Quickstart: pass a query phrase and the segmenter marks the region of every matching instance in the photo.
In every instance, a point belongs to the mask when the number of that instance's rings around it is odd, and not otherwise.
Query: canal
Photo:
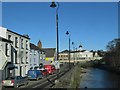
[[[114,74],[116,73],[111,73],[107,71],[101,69],[95,68],[88,68],[87,70],[86,68],[86,73],[83,74],[82,77],[80,84],[80,88],[86,88],[84,87],[91,88],[120,88],[120,75]]]

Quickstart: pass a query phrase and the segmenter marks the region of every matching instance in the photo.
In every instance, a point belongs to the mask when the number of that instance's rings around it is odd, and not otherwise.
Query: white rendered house
[[[30,38],[26,35],[22,35],[7,29],[2,27],[0,27],[0,33],[3,33],[1,34],[0,35],[8,40],[12,41],[12,44],[11,44],[13,48],[12,51],[13,52],[12,56],[11,63],[13,63],[15,67],[14,71],[14,75],[16,76],[19,75],[24,76],[26,75],[28,70],[29,70],[29,60],[30,54],[29,56],[30,52],[30,44],[29,46],[30,42]],[[11,54],[10,55],[11,57]]]

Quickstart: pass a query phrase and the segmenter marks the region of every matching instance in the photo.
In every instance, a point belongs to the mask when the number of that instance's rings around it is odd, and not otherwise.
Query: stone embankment
[[[79,87],[81,75],[81,72],[82,70],[79,64],[75,65],[74,65],[72,69],[71,67],[71,70],[61,77],[58,81],[53,88],[71,88],[75,89]]]

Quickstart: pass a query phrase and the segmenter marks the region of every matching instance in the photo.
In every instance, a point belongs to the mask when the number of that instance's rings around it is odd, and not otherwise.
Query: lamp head
[[[67,35],[70,33],[67,31],[66,34]]]
[[[50,7],[55,8],[56,6],[55,2],[52,2],[51,6],[50,4]]]
[[[72,46],[74,43],[75,42],[72,42]]]

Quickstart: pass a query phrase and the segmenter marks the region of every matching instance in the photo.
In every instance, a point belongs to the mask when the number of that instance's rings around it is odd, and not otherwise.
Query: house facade
[[[0,81],[1,83],[2,79],[4,79],[11,75],[11,73],[12,69],[9,68],[14,67],[13,63],[11,63],[12,58],[11,55],[13,54],[12,49],[12,44],[11,46],[12,43],[13,42],[2,37],[0,37]]]
[[[67,50],[65,50],[59,53],[59,60],[68,60],[69,51]]]
[[[45,52],[40,49],[40,48],[35,45],[31,43],[30,44],[30,69],[38,69],[40,64],[44,62],[45,58]]]
[[[12,46],[11,52],[13,52],[13,54],[9,54],[9,57],[11,57],[11,63],[15,64],[14,65],[14,69],[13,67],[11,68],[15,70],[11,71],[11,73],[15,73],[13,75],[17,76],[21,75],[19,76],[24,76],[26,75],[28,70],[30,69],[29,64],[30,50],[30,44],[29,46],[30,42],[30,39],[28,35],[22,35],[7,29],[7,28],[0,27],[0,32],[2,32],[1,36],[10,41],[12,41],[11,47]],[[9,47],[8,50],[9,52]]]
[[[93,52],[92,52],[85,50],[80,50],[76,51],[70,51],[70,60],[92,60],[93,58]],[[68,60],[69,55],[69,51],[67,50],[60,52],[59,55],[59,60]]]
[[[45,64],[52,64],[50,63],[54,62],[56,55],[56,48],[42,48],[42,49],[45,53],[46,56],[45,61],[47,61],[43,63]]]
[[[74,60],[74,59],[77,60],[92,60],[93,58],[93,53],[89,51],[85,50],[80,50],[82,51],[78,50],[80,51],[73,51],[69,54],[71,55],[71,59]]]

